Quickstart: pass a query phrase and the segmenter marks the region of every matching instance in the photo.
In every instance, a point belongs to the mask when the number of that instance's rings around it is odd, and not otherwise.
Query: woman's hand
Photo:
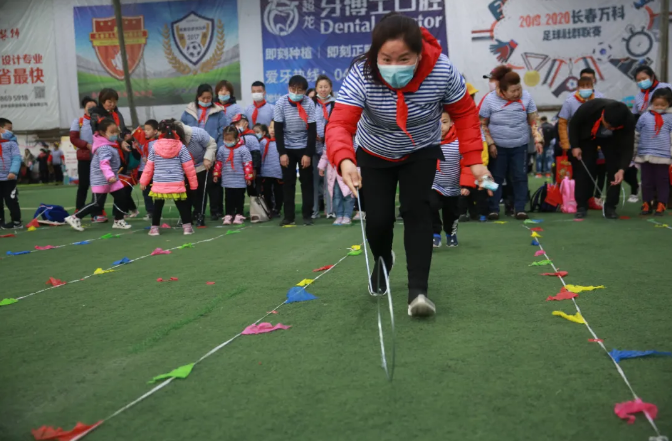
[[[207,159],[204,159],[203,164],[206,170],[208,170],[210,169],[212,165],[212,161]]]
[[[614,177],[614,181],[611,182],[611,185],[614,186],[618,185],[623,181],[624,173],[624,169],[623,171],[622,169],[615,173]]]
[[[18,177],[13,173],[9,173],[7,176],[7,179],[10,180],[14,180]]]
[[[311,165],[311,158],[310,156],[304,155],[301,160],[301,168],[305,169],[310,167]]]
[[[127,152],[130,152],[131,150],[129,143],[125,141],[122,141],[121,144],[122,149]]]
[[[319,176],[324,177],[325,175],[325,170],[323,169],[318,169],[319,171]]]
[[[115,177],[111,177],[106,181],[111,184],[117,182],[117,178]]]
[[[582,160],[582,150],[579,148],[572,148],[571,152],[574,157],[579,160]]]
[[[141,183],[140,187],[142,191],[145,191],[147,187],[145,186],[147,185],[142,185]]]
[[[340,171],[344,182],[355,196],[359,197],[358,190],[362,188],[362,178],[360,173],[358,169],[354,163],[348,159],[344,159],[340,164]]]
[[[490,144],[488,148],[489,154],[493,159],[497,158],[497,148],[495,144]]]
[[[539,142],[536,142],[535,145],[535,147],[537,154],[542,154],[543,152],[543,143]]]
[[[472,173],[478,182],[482,182],[483,178],[487,176],[492,180],[494,180],[492,176],[487,167],[482,164],[477,164],[470,166]],[[488,190],[488,195],[493,196],[492,191]],[[484,188],[479,186],[479,190]]]
[[[280,162],[281,166],[287,168],[289,164],[289,159],[287,154],[284,154],[280,156]]]
[[[470,192],[468,188],[465,188],[463,187],[460,192],[462,196],[469,196]]]

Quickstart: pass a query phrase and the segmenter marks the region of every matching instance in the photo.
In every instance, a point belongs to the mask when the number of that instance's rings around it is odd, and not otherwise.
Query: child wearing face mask
[[[21,166],[21,154],[17,143],[16,138],[11,130],[13,124],[8,120],[0,117],[0,228],[5,229],[23,228],[21,220],[21,212],[18,199],[18,192],[16,188],[17,180]],[[11,222],[4,224],[4,211],[3,200],[9,210],[11,218]]]
[[[85,231],[81,224],[81,219],[89,214],[101,211],[105,203],[107,194],[111,194],[114,200],[114,222],[112,228],[117,229],[128,229],[132,227],[124,221],[124,214],[128,208],[127,194],[124,190],[124,185],[119,179],[119,170],[122,164],[117,147],[117,142],[119,135],[119,128],[113,119],[105,118],[97,122],[97,130],[93,137],[91,170],[90,175],[93,198],[92,202],[74,215],[66,217],[64,221],[77,231]]]
[[[668,88],[660,88],[655,91],[651,99],[651,104],[647,112],[641,115],[636,125],[636,130],[639,135],[639,141],[637,148],[635,162],[641,164],[641,182],[643,203],[640,215],[650,215],[654,210],[653,203],[654,195],[657,195],[658,201],[655,207],[655,216],[664,216],[670,192],[670,164],[672,164],[672,148],[671,144],[672,126],[672,112],[669,108],[672,104],[672,90]]]
[[[232,125],[234,125],[238,131],[241,139],[249,151],[252,157],[253,165],[255,176],[259,176],[261,169],[261,147],[257,136],[254,130],[251,130],[247,116],[244,114],[237,114],[232,120]],[[257,189],[261,187],[261,182],[256,182],[256,177],[248,188],[248,194],[251,196],[256,196],[260,195]]]
[[[150,151],[158,137],[159,131],[158,133],[159,124],[156,120],[150,119],[145,122],[142,129],[138,128],[135,133],[138,141],[138,147],[141,154],[141,162],[138,168],[138,172],[141,178],[142,177],[148,158]],[[146,211],[146,215],[142,220],[151,221],[154,208],[153,200],[151,196],[149,196],[151,183],[151,179],[150,182],[142,192]]]
[[[232,119],[235,115],[243,113],[242,107],[238,104],[234,95],[234,89],[232,83],[226,80],[221,80],[216,84],[215,91],[216,95],[213,101],[214,101],[215,105],[219,107],[223,110],[225,117],[224,126],[228,126],[232,123]]]
[[[225,195],[225,214],[223,225],[242,224],[245,219],[243,215],[245,190],[252,182],[254,178],[254,171],[251,154],[244,141],[235,127],[229,126],[224,129],[223,134],[224,145],[220,146],[217,152],[214,173],[214,181],[218,182],[221,178],[221,185],[224,189]]]
[[[269,125],[273,119],[274,105],[266,102],[266,95],[265,84],[260,81],[255,81],[251,86],[251,92],[253,103],[247,107],[245,113],[252,126],[254,126],[258,124]]]
[[[261,180],[262,186],[262,191],[267,207],[271,209],[272,217],[280,216],[279,215],[283,205],[283,190],[282,173],[276,141],[273,121],[269,127],[259,124],[255,125],[254,129],[260,139],[262,155]]]

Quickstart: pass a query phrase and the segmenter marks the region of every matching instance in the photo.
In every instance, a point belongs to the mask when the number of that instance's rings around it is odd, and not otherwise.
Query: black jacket
[[[570,121],[569,128],[569,139],[571,147],[587,148],[595,145],[599,145],[603,148],[612,150],[614,156],[618,158],[619,169],[627,169],[631,160],[633,155],[635,127],[636,122],[634,116],[624,103],[608,99],[593,99],[581,105]],[[624,114],[627,110],[627,116],[626,121],[621,129],[616,130],[610,138],[599,138],[593,139],[592,130],[595,124],[601,117],[603,111],[607,105],[614,102],[624,107]]]
[[[90,113],[91,119],[91,127],[94,134],[97,130],[97,124],[99,120],[105,118],[109,118],[114,119],[111,114],[100,105],[92,109]],[[123,116],[120,112],[118,108],[114,108],[118,116],[120,124],[119,125],[120,132],[125,130],[126,128]]]

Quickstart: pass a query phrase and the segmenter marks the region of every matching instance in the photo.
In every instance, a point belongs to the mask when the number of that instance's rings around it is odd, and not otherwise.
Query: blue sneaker
[[[441,245],[441,235],[439,234],[434,234],[433,237],[433,245],[435,248],[439,248]]]
[[[479,218],[479,222],[487,222],[487,217],[485,215],[481,215]]]
[[[447,241],[446,246],[449,247],[457,247],[458,245],[457,235],[455,234],[451,235],[447,235]]]

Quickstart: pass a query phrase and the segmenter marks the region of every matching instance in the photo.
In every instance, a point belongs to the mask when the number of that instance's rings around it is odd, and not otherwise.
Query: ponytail
[[[165,119],[160,122],[159,125],[160,138],[176,139],[184,143],[185,135],[183,127],[177,123],[175,119]]]

